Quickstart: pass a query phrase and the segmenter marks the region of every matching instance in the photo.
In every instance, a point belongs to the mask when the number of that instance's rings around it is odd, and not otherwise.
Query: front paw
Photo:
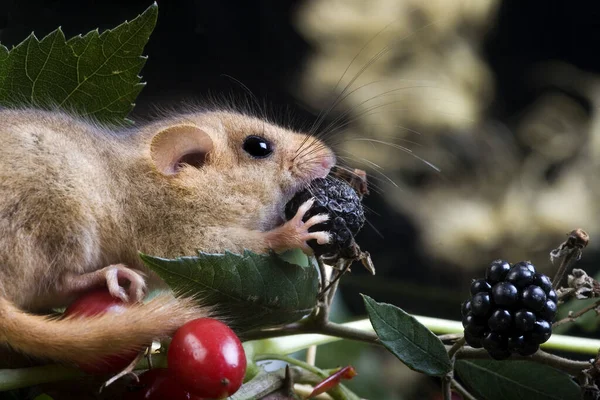
[[[317,214],[305,221],[303,219],[306,214],[311,208],[315,199],[309,199],[299,207],[294,217],[281,226],[267,233],[268,237],[269,247],[276,251],[281,251],[290,249],[299,248],[306,254],[312,255],[313,251],[307,243],[310,240],[316,240],[319,245],[329,244],[331,237],[328,231],[320,231],[310,232],[309,229],[314,226],[325,222],[329,220],[329,215],[325,214]]]

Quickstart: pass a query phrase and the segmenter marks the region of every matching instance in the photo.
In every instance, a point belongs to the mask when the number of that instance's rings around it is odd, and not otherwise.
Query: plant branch
[[[244,338],[246,340],[252,339],[271,338],[257,343],[258,352],[265,353],[290,354],[297,351],[305,349],[313,345],[320,345],[343,339],[357,340],[372,344],[381,344],[377,338],[368,319],[341,324],[329,323],[324,329],[308,326],[301,322],[290,324],[283,328],[261,331],[256,331]],[[86,375],[79,370],[56,365],[15,369],[0,369],[0,391],[31,386],[38,384],[73,379]],[[600,344],[600,340],[560,335],[552,335],[550,341],[544,344],[543,347],[591,355],[595,358]],[[535,355],[528,357],[513,356],[517,359],[523,359],[548,365],[576,376],[583,370],[591,366],[590,362],[575,361],[559,357],[540,350]],[[444,333],[443,337],[451,338],[462,330],[461,322],[420,316],[414,316],[417,320],[436,333]],[[455,357],[459,359],[490,359],[486,351],[465,346],[456,352]],[[166,357],[161,354],[152,356],[154,365],[159,367],[165,365]],[[148,364],[143,361],[138,365],[138,369]],[[447,352],[452,349],[453,345],[446,345]]]
[[[576,376],[580,375],[583,371],[591,366],[590,362],[586,361],[577,361],[561,357],[540,350],[532,356],[523,357],[523,356],[514,355],[510,358],[518,360],[526,360],[546,365],[563,371],[571,375]],[[489,359],[490,357],[488,353],[483,349],[474,349],[470,347],[464,347],[456,353],[456,359]]]
[[[457,392],[462,396],[464,400],[477,400],[473,395],[466,390],[458,381],[454,380],[453,379],[452,384],[452,385]]]
[[[600,300],[597,301],[585,307],[574,313],[570,312],[568,316],[560,320],[555,322],[552,326],[554,328],[569,322],[572,322],[583,315],[589,311],[593,310],[600,306]]]
[[[329,322],[323,324],[310,322],[304,323],[295,323],[273,329],[250,332],[244,335],[244,340],[257,340],[296,335],[301,334],[320,334],[335,337],[341,339],[346,339],[365,342],[372,344],[380,344],[377,336],[373,331],[354,328],[345,324],[340,324]]]
[[[458,351],[463,347],[466,341],[464,337],[460,337],[449,349],[448,352],[448,356],[452,364],[452,368],[442,379],[442,391],[444,400],[452,400],[452,383],[454,380],[454,368],[455,356]]]
[[[464,346],[466,341],[464,337],[462,337],[453,344],[448,351],[448,355],[450,359],[453,359],[458,351]]]
[[[332,324],[327,330],[327,335],[302,335],[298,334],[315,333],[324,333],[314,327],[306,327],[303,321],[281,327],[264,330],[252,331],[242,336],[244,341],[250,340],[269,339],[276,343],[285,342],[284,347],[294,349],[293,351],[302,350],[313,344],[321,345],[342,339],[356,340],[378,344],[369,319],[364,319],[340,324]],[[600,347],[600,340],[566,335],[553,334],[548,342],[542,345],[543,349],[557,350],[588,355],[595,357]],[[414,315],[417,320],[439,336],[444,341],[455,340],[462,336],[463,328],[461,322],[443,319]],[[336,332],[337,327],[345,327],[349,332],[342,333]],[[333,337],[339,333],[340,337]],[[289,336],[299,335],[293,338]],[[274,345],[279,347],[279,343]]]
[[[255,356],[254,361],[261,361],[276,360],[283,361],[293,366],[297,366],[314,374],[318,376],[323,379],[328,377],[327,373],[320,369],[303,361],[297,359],[286,355],[276,354],[262,354]]]
[[[452,372],[450,372],[442,378],[442,389],[443,399],[446,400],[452,400],[452,392],[451,383],[453,379],[452,376]]]

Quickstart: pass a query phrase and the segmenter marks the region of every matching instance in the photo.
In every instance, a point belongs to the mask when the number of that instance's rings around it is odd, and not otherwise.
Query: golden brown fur
[[[305,246],[307,238],[327,239],[322,234],[308,234],[308,226],[298,218],[281,226],[282,208],[294,193],[314,178],[326,175],[335,160],[330,150],[312,138],[304,143],[306,136],[277,127],[261,120],[229,112],[191,113],[160,120],[142,127],[114,132],[62,113],[36,110],[0,110],[0,297],[0,341],[31,355],[69,361],[86,361],[112,350],[144,344],[151,338],[167,335],[188,319],[207,314],[183,301],[175,301],[164,295],[148,304],[137,306],[124,316],[102,316],[86,322],[52,320],[23,313],[19,310],[42,312],[67,304],[88,286],[98,286],[94,273],[109,265],[122,264],[147,276],[147,284],[160,286],[159,280],[145,268],[137,255],[138,251],[157,256],[174,257],[193,254],[198,250],[210,252],[251,250],[259,252]],[[241,147],[247,135],[258,135],[272,141],[275,151],[267,159],[252,159]],[[162,160],[178,160],[186,151],[210,149],[205,164],[198,168],[176,162],[165,166]],[[189,134],[190,143],[182,139]]]

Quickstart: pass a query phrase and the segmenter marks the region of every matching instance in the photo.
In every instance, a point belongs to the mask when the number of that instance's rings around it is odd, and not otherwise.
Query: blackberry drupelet
[[[557,312],[557,296],[548,277],[536,272],[534,265],[528,262],[520,262],[511,266],[506,260],[495,260],[487,267],[484,279],[474,280],[470,289],[471,297],[462,306],[461,311],[466,343],[475,348],[485,348],[492,358],[500,360],[508,358],[513,352],[524,356],[532,355],[539,349],[539,345],[545,342],[550,338],[552,331],[551,325]]]
[[[354,242],[354,237],[362,227],[365,221],[364,213],[361,201],[355,190],[344,181],[330,177],[326,178],[319,178],[312,181],[309,188],[297,193],[287,204],[285,208],[285,215],[288,220],[294,216],[301,204],[314,197],[315,203],[302,219],[306,221],[313,216],[319,214],[329,214],[330,220],[312,227],[308,231],[328,231],[331,235],[330,243],[323,245],[317,244],[315,240],[311,240],[307,243],[313,250],[317,256],[323,255],[328,256],[351,257],[351,247]]]

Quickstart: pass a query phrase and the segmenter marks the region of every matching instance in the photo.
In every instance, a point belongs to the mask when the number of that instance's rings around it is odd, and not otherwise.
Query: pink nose
[[[321,166],[325,169],[329,170],[335,165],[336,159],[334,154],[332,153],[330,153],[324,157],[323,158],[321,162]]]

